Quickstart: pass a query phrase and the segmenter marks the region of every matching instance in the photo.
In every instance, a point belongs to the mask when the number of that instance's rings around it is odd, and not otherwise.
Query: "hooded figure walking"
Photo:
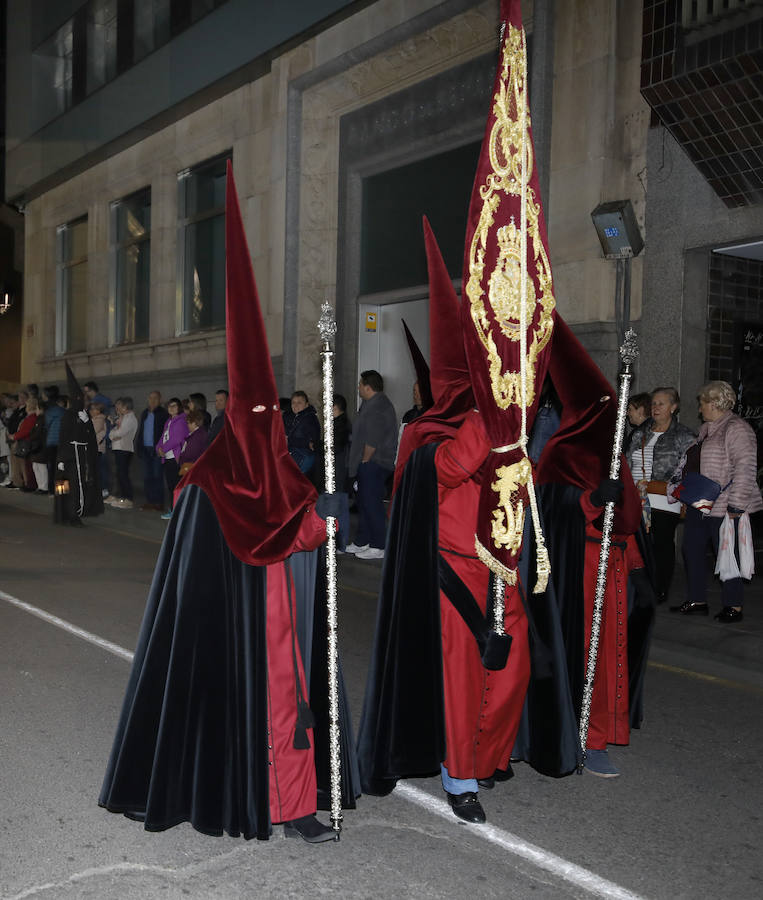
[[[326,516],[337,516],[336,495],[320,496],[289,456],[251,263],[229,163],[226,210],[226,332],[230,392],[222,431],[176,488],[176,503],[155,571],[121,715],[99,802],[108,809],[142,821],[148,831],[160,831],[186,821],[201,833],[267,839],[275,823],[284,823],[285,835],[316,843],[334,839],[336,832],[316,819],[320,779],[316,774],[316,742],[304,663],[311,648],[300,647],[301,611],[290,554],[319,547],[326,539]],[[354,791],[347,787],[344,805],[354,805]],[[343,772],[353,771],[344,759]]]
[[[62,415],[56,459],[56,480],[54,510],[54,521],[59,524],[82,527],[81,517],[103,515],[104,508],[100,482],[97,440],[92,422],[84,407],[84,394],[68,363],[66,365],[69,399],[69,406]]]

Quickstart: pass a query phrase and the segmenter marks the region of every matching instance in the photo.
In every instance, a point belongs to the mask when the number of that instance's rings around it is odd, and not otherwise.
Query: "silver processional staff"
[[[335,839],[339,840],[342,824],[340,736],[339,713],[337,621],[336,519],[330,516],[326,518],[327,541],[326,549],[327,563],[327,614],[329,713],[330,797],[330,821],[336,833]],[[334,352],[332,344],[337,328],[331,305],[327,301],[322,304],[318,328],[322,343],[321,349],[323,385],[323,425],[325,468],[325,491],[332,494],[335,490],[335,467],[333,421],[333,404],[334,382],[333,362]]]
[[[603,607],[614,518],[615,502],[608,501],[605,506],[592,624],[582,702],[579,732],[579,736],[582,753],[582,768],[585,764],[586,745],[589,726],[591,702],[596,668]],[[629,329],[619,352],[624,367],[620,376],[620,386],[615,434],[609,473],[609,479],[617,479],[620,471],[620,459],[622,448],[630,385],[632,377],[631,368],[639,353],[634,330]]]

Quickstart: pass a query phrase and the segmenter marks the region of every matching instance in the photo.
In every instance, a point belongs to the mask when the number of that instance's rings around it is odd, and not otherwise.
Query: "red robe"
[[[317,795],[313,730],[307,729],[310,746],[309,750],[293,748],[296,709],[295,656],[303,697],[309,697],[300,650],[296,635],[296,600],[292,574],[286,562],[279,562],[267,566],[266,582],[267,587],[266,636],[268,664],[269,798],[270,817],[273,824],[296,819],[315,813]],[[312,509],[303,519],[292,552],[314,550],[326,540],[326,523]]]
[[[518,728],[530,674],[530,663],[527,620],[517,589],[506,590],[504,626],[512,641],[507,665],[503,670],[491,671],[483,668],[476,640],[444,592],[440,594],[445,718],[447,750],[445,764],[451,777],[460,779],[490,777],[497,768],[507,768]],[[453,439],[440,444],[435,455],[439,501],[439,546],[449,564],[471,592],[485,614],[489,582],[489,569],[475,557],[474,541],[481,486],[475,477],[491,448],[480,416],[475,410],[465,421]]]
[[[624,745],[629,744],[629,685],[627,628],[628,610],[627,582],[630,571],[644,566],[633,535],[624,536],[613,533],[610,551],[597,660],[591,704],[587,748],[605,750],[608,743]],[[584,636],[584,659],[587,660],[593,615],[600,550],[601,533],[592,523],[602,515],[601,507],[594,506],[590,501],[591,491],[581,494],[580,503],[586,522],[584,593],[585,611]]]

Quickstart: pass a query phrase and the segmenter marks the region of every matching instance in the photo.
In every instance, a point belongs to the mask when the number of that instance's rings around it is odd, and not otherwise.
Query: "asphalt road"
[[[278,827],[269,843],[206,837],[184,825],[159,834],[147,834],[139,824],[101,810],[96,802],[130,665],[117,649],[133,650],[163,526],[151,514],[108,510],[98,525],[76,530],[51,525],[47,499],[3,491],[0,495],[0,892],[2,900],[92,898],[208,898],[353,896],[438,898],[468,896],[513,898],[622,897],[679,898],[763,897],[760,746],[763,741],[763,618],[759,583],[750,589],[745,624],[724,627],[710,621],[679,621],[661,608],[648,678],[646,722],[627,748],[611,751],[624,776],[609,781],[586,775],[548,780],[521,764],[513,780],[483,795],[489,826],[465,826],[448,811],[437,779],[406,783],[387,799],[361,798],[358,810],[347,812],[340,842],[314,846],[286,839]],[[375,612],[375,591],[381,566],[343,557],[340,561],[340,644],[355,717],[359,715]],[[19,607],[18,600],[115,646],[99,644]]]

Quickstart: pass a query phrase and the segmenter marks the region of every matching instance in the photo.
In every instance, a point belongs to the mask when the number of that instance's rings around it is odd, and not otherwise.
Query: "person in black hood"
[[[66,367],[69,395],[69,407],[61,418],[56,464],[56,481],[62,485],[62,493],[56,493],[54,512],[54,521],[59,524],[82,525],[81,517],[103,514],[104,509],[100,486],[97,443],[93,423],[84,408],[84,394],[67,362]]]

